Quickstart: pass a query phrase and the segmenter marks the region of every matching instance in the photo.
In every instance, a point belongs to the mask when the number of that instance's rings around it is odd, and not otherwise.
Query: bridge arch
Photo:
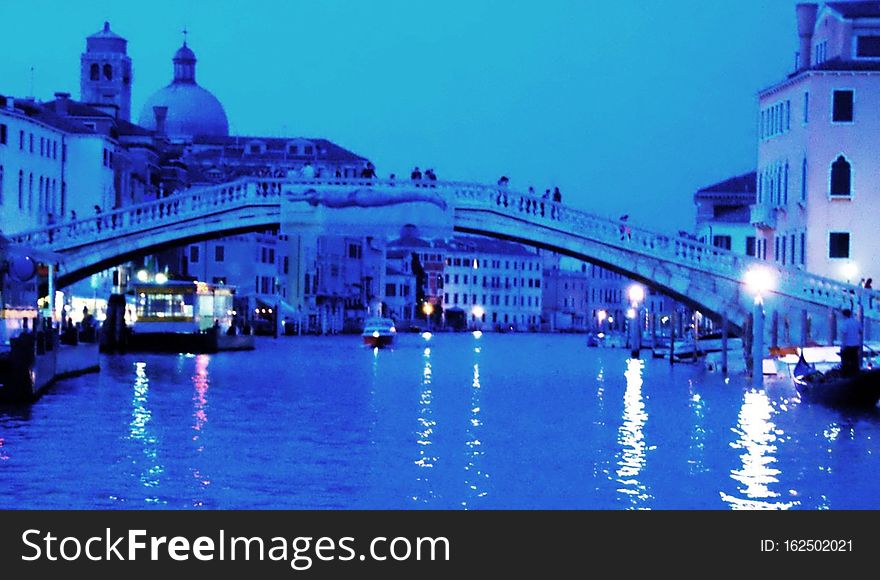
[[[328,225],[337,216],[350,216],[385,209],[358,219],[368,225],[385,218],[389,228],[413,222],[413,216],[432,212],[443,217],[447,233],[454,231],[505,239],[588,261],[646,284],[714,317],[726,314],[732,325],[742,327],[752,309],[752,297],[744,290],[743,279],[748,269],[759,265],[776,273],[777,286],[766,300],[769,307],[795,319],[826,316],[830,310],[852,305],[856,297],[863,305],[867,318],[880,319],[880,292],[870,291],[722,250],[688,239],[654,232],[501,187],[454,182],[420,182],[346,178],[276,179],[247,178],[231,183],[189,190],[163,199],[114,210],[98,216],[10,236],[13,242],[59,252],[64,260],[60,283],[66,284],[123,261],[167,247],[292,224]],[[291,215],[297,215],[306,221],[291,221]],[[309,223],[309,216],[321,216]]]

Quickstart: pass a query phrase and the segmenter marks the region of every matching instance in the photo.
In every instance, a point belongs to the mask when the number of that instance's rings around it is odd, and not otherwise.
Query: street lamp
[[[632,358],[639,358],[641,342],[641,323],[639,319],[639,305],[645,298],[645,291],[644,287],[638,284],[634,284],[629,288],[628,293],[631,303],[631,308],[627,311],[627,316],[630,320],[631,332],[631,354]]]
[[[138,271],[137,270],[136,276],[138,281],[145,283],[149,280],[149,273],[146,269],[142,269]]]
[[[767,267],[755,266],[745,273],[744,282],[748,290],[754,294],[753,335],[752,339],[753,385],[758,387],[763,385],[764,317],[764,294],[772,289],[774,282],[772,273]]]
[[[157,272],[154,278],[154,279],[157,284],[163,284],[167,283],[168,279],[167,275],[162,272]]]
[[[603,329],[603,323],[607,317],[607,312],[604,310],[600,310],[596,312],[596,316],[598,323],[598,330],[601,332]]]
[[[474,318],[475,324],[479,330],[481,328],[482,322],[482,318],[485,313],[485,309],[479,305],[475,305],[472,309],[472,314]]]
[[[429,331],[432,324],[432,315],[434,311],[434,307],[431,303],[427,301],[423,303],[422,310],[426,318],[428,325]]]
[[[628,293],[630,300],[634,308],[639,303],[643,301],[645,297],[645,289],[641,285],[635,284],[630,287]]]

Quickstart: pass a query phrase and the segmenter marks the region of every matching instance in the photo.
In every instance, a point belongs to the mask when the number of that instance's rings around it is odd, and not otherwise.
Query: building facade
[[[812,273],[852,283],[880,274],[880,235],[875,222],[880,210],[880,144],[877,140],[880,122],[880,2],[835,2],[797,5],[797,23],[800,42],[796,72],[759,93],[757,198],[750,220],[757,229],[757,256],[783,265],[803,268]]]
[[[448,241],[443,276],[443,308],[446,325],[454,327],[465,327],[492,330],[515,330],[519,331],[536,330],[540,327],[542,302],[542,260],[538,253],[520,245],[504,241],[474,237],[455,237]]]
[[[729,250],[739,254],[751,256],[755,255],[756,238],[755,229],[751,222],[750,208],[756,202],[756,172],[752,172],[731,178],[697,190],[694,196],[696,211],[695,235],[700,241],[722,249]]]

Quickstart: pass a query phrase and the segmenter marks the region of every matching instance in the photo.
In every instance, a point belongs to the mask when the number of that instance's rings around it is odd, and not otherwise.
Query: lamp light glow
[[[746,272],[744,279],[747,289],[758,297],[759,297],[773,288],[774,282],[773,274],[767,267],[755,266]]]
[[[645,296],[645,290],[643,286],[636,284],[630,286],[628,293],[631,302],[638,303],[644,300]]]

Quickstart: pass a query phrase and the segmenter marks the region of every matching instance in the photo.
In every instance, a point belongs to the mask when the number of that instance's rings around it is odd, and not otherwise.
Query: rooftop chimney
[[[62,116],[67,116],[69,112],[69,105],[70,93],[64,92],[55,92],[54,95],[56,99],[55,106],[55,112]]]
[[[818,8],[818,4],[812,3],[805,3],[796,5],[796,10],[798,30],[798,34],[800,41],[800,46],[798,64],[798,71],[809,69],[811,65],[811,51],[813,32],[815,27]]]
[[[155,125],[157,134],[161,135],[165,135],[165,125],[167,116],[168,108],[167,106],[154,106],[153,109],[155,120]]]

